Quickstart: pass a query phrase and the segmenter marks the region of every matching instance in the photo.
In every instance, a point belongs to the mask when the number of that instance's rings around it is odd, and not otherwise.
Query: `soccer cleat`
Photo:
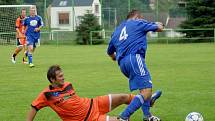
[[[143,120],[144,121],[161,121],[161,119],[155,116],[152,116],[148,118]]]
[[[28,64],[28,62],[26,58],[24,56],[22,60],[23,64]]]
[[[14,63],[16,63],[15,57],[12,56],[11,59],[12,63],[16,64]]]
[[[129,119],[126,119],[120,116],[116,118],[120,121],[129,121]]]
[[[34,65],[35,64],[31,63],[29,65],[30,68],[34,67]]]
[[[155,92],[152,96],[150,102],[150,107],[152,107],[157,99],[161,96],[162,92],[162,91],[159,90]]]

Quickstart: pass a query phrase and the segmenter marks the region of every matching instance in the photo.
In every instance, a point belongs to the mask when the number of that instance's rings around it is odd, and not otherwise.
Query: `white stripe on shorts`
[[[112,98],[111,94],[107,95],[109,96],[109,111],[113,110],[112,109]]]
[[[136,54],[136,57],[138,65],[141,75],[142,76],[144,76],[145,75],[145,71],[143,65],[140,55],[141,54]]]
[[[109,121],[109,116],[107,114],[106,119],[106,121]]]

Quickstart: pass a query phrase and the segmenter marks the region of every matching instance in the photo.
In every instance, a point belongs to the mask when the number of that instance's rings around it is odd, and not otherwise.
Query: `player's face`
[[[63,72],[59,70],[59,71],[54,72],[56,73],[56,78],[53,83],[59,87],[62,87],[64,84],[64,76]]]
[[[35,16],[35,9],[33,8],[30,9],[30,14],[31,16]]]
[[[144,19],[143,15],[141,14],[137,14],[135,18],[138,19]]]
[[[26,15],[26,10],[22,10],[21,13],[21,14],[24,18]]]

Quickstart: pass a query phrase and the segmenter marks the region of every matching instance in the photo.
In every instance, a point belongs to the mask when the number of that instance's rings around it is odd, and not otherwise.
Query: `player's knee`
[[[144,97],[144,100],[149,100],[151,98],[152,92],[151,88],[146,88],[148,89],[144,89],[140,90],[140,94]]]

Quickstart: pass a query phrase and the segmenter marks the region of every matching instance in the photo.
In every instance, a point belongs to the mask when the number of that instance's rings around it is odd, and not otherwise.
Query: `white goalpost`
[[[21,9],[25,8],[26,9],[26,13],[27,17],[29,15],[29,11],[31,7],[35,7],[36,9],[36,6],[34,5],[0,5],[0,43],[1,45],[8,44],[16,44],[16,39],[15,34],[16,36],[16,31],[15,26],[16,20],[19,16],[21,13]]]

